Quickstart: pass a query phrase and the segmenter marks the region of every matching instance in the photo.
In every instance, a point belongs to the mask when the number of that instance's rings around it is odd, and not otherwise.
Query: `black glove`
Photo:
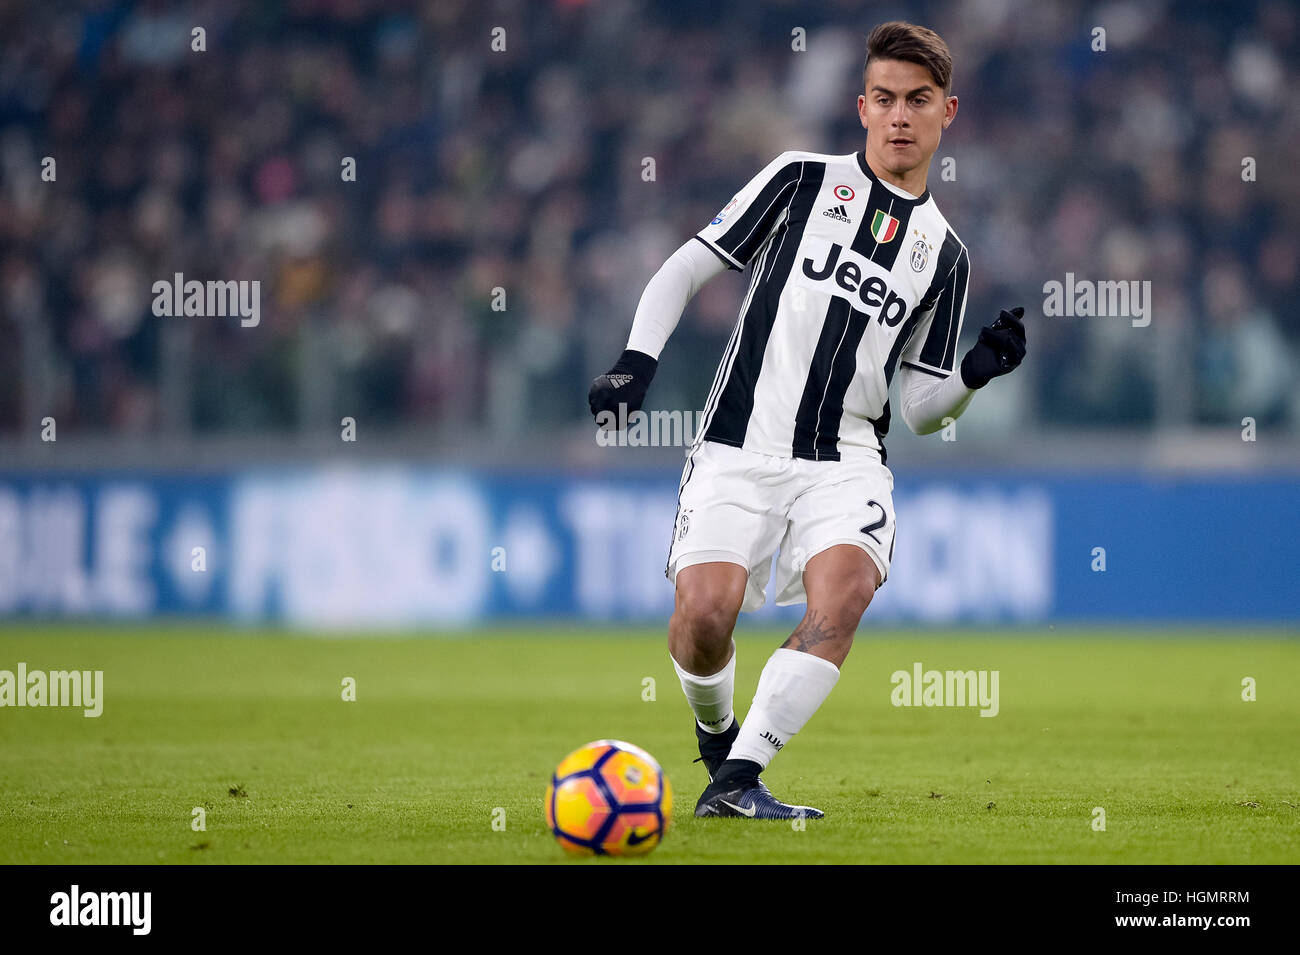
[[[994,324],[982,328],[976,343],[964,357],[960,366],[960,373],[964,384],[971,389],[980,389],[993,378],[1010,373],[1019,366],[1026,352],[1026,339],[1023,321],[1024,307],[1018,306],[1009,311],[1003,309]]]
[[[657,359],[641,352],[629,349],[623,352],[619,359],[610,371],[594,379],[589,394],[589,404],[592,414],[597,417],[603,412],[610,412],[617,416],[619,404],[625,404],[628,415],[640,409],[648,388],[657,368]]]

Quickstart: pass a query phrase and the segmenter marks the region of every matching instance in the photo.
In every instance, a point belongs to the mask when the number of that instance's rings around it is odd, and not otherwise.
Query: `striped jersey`
[[[883,440],[890,423],[889,386],[899,364],[942,378],[953,374],[970,270],[966,248],[948,225],[929,192],[914,198],[876,178],[862,152],[840,156],[794,151],[782,153],[747,184],[696,237],[733,269],[750,268],[748,289],[706,402],[699,438],[778,456],[822,460],[878,455],[885,461]]]

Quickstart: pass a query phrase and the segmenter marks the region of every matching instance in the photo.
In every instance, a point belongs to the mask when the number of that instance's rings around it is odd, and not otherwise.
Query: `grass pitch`
[[[790,824],[694,819],[692,807],[706,780],[662,632],[522,629],[406,639],[361,636],[318,639],[202,628],[12,627],[0,630],[0,669],[103,669],[105,710],[97,720],[72,709],[0,708],[0,863],[568,863],[544,826],[541,802],[551,769],[570,749],[603,736],[635,741],[658,757],[674,786],[673,824],[663,845],[644,860],[591,860],[590,864],[753,862],[966,863],[1300,863],[1300,643],[1282,631],[1032,631],[1013,634],[874,631],[867,620],[835,691],[805,730],[779,755],[764,778],[779,797],[820,807],[828,814],[797,832]],[[999,670],[1000,713],[987,719],[974,708],[892,706],[890,675],[918,661],[927,669]],[[765,659],[786,633],[741,630],[738,643],[737,708],[745,711]],[[1257,701],[1242,701],[1244,677],[1257,680]],[[196,806],[206,810],[206,832],[190,828]],[[341,699],[345,677],[356,680],[356,702]],[[1094,830],[1095,806],[1105,811],[1105,831]]]

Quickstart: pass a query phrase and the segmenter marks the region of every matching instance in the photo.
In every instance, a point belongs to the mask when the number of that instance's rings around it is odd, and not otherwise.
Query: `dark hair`
[[[892,21],[878,25],[873,29],[867,40],[867,52],[863,67],[863,84],[865,88],[867,68],[872,59],[891,59],[919,64],[927,69],[936,83],[947,95],[951,88],[953,62],[951,53],[945,41],[935,32],[927,28],[901,21]]]

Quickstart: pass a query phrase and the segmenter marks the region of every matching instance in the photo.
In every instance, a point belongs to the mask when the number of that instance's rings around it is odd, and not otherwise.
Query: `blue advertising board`
[[[67,476],[0,473],[0,617],[132,619],[176,615],[316,628],[451,627],[492,620],[549,618],[663,623],[672,609],[672,588],[663,574],[675,509],[677,476],[659,472],[613,478],[550,473],[505,475],[408,467],[241,471],[208,476],[120,473]],[[1074,476],[966,472],[907,475],[895,488],[898,534],[891,574],[869,612],[870,619],[940,625],[1066,621],[1294,621],[1300,618],[1300,590],[1293,577],[1300,560],[1300,482],[1281,477]],[[774,608],[770,602],[755,616],[783,620],[801,615],[800,607]]]

